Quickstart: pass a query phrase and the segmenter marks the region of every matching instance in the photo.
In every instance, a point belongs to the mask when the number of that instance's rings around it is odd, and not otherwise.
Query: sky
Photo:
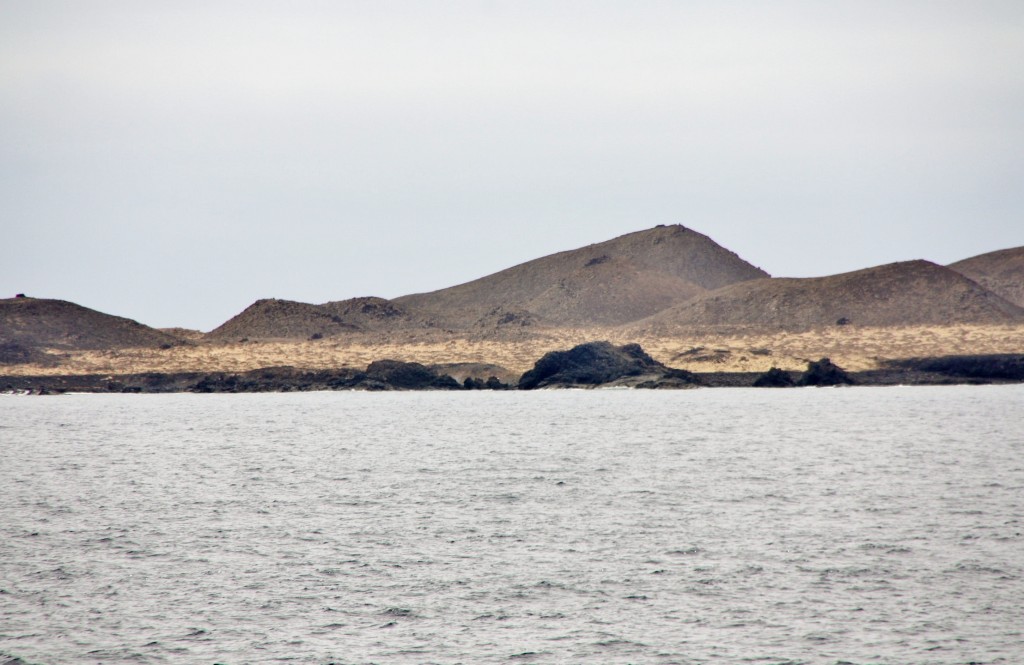
[[[0,0],[0,294],[60,298],[157,327],[212,329],[262,297],[317,303],[369,295],[393,297],[462,283],[525,261],[662,224],[681,224],[697,230],[775,276],[819,276],[920,257],[944,264],[993,250],[1024,245],[1024,1],[676,1],[352,2]]]

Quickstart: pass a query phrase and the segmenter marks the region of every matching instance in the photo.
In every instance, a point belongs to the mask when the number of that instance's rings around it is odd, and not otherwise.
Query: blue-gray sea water
[[[1023,663],[1024,654],[1024,386],[759,390],[474,392],[0,397],[0,662],[42,663],[821,663]]]

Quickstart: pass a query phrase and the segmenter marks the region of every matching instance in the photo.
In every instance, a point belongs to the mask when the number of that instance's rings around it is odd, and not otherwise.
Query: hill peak
[[[454,328],[466,328],[499,307],[528,313],[554,325],[615,325],[639,319],[712,289],[769,275],[703,235],[680,225],[661,225],[580,248],[556,253],[517,265],[470,282],[428,293],[410,295],[395,299],[395,303],[413,310],[427,312]]]
[[[7,299],[0,299],[0,342],[35,348],[80,349],[104,349],[126,347],[157,347],[176,344],[181,341],[172,336],[132,320],[107,314],[65,300],[26,297],[21,296]]]

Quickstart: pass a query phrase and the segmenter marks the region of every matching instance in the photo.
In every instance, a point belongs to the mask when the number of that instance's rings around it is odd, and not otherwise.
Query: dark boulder
[[[823,358],[818,361],[812,361],[808,363],[808,368],[801,376],[796,385],[801,386],[826,386],[849,385],[854,383],[853,379],[840,367],[832,363],[829,358]]]
[[[622,381],[633,377],[638,378],[633,385],[655,388],[654,383],[668,379],[677,383],[691,383],[695,381],[691,374],[682,370],[674,370],[653,359],[637,343],[617,347],[606,341],[581,344],[567,351],[554,351],[546,354],[536,362],[534,368],[523,374],[519,382],[519,388],[524,390],[549,387],[596,386],[615,383],[629,386],[629,381]]]
[[[365,373],[368,380],[372,382],[380,382],[393,389],[415,390],[420,389],[459,389],[463,387],[449,375],[440,375],[420,363],[391,360],[379,360],[370,364]]]
[[[469,390],[506,390],[510,388],[509,384],[502,383],[496,376],[491,376],[485,381],[478,377],[467,377],[463,382],[464,389]]]
[[[485,388],[491,390],[507,390],[511,388],[510,384],[504,383],[494,376],[490,376],[485,383]]]
[[[760,375],[753,383],[753,387],[793,387],[795,383],[790,373],[775,367],[772,367],[766,372]]]

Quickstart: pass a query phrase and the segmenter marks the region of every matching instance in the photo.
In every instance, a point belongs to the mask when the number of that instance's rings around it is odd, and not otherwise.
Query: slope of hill
[[[429,293],[407,295],[394,300],[398,305],[432,315],[449,327],[467,329],[498,308],[526,312],[554,325],[571,326],[619,324],[639,319],[713,289],[743,281],[767,277],[767,273],[749,264],[703,235],[678,225],[659,227],[626,235],[604,242],[536,259],[467,283]]]
[[[105,349],[131,347],[157,347],[182,343],[177,338],[132,320],[103,313],[69,302],[60,300],[18,297],[9,299],[0,299],[0,343],[31,349],[43,349],[48,348],[72,350],[89,349]]]
[[[663,331],[682,326],[712,326],[791,330],[806,330],[819,327],[849,324],[868,326],[940,325],[966,323],[1024,323],[1024,310],[989,291],[954,271],[927,261],[919,260],[890,264],[822,278],[778,278],[749,281],[725,287],[664,311],[636,324],[635,330]]]
[[[390,300],[377,297],[358,297],[346,300],[329,302],[320,306],[326,311],[330,312],[332,316],[340,318],[343,323],[365,331],[373,331],[432,327],[432,322],[417,316]]]
[[[255,340],[318,339],[370,331],[397,330],[413,327],[429,327],[429,322],[410,315],[405,309],[383,298],[363,297],[317,305],[286,300],[272,299],[259,300],[217,328],[205,335],[206,340],[217,342],[235,342],[242,339]]]
[[[354,330],[354,326],[345,324],[341,319],[317,305],[286,300],[274,299],[260,299],[215,329],[206,334],[205,339],[212,341],[232,342],[247,339],[308,339],[315,335],[331,335]]]
[[[1024,308],[1024,246],[987,253],[965,259],[949,265],[948,267],[962,274],[1009,301]]]

